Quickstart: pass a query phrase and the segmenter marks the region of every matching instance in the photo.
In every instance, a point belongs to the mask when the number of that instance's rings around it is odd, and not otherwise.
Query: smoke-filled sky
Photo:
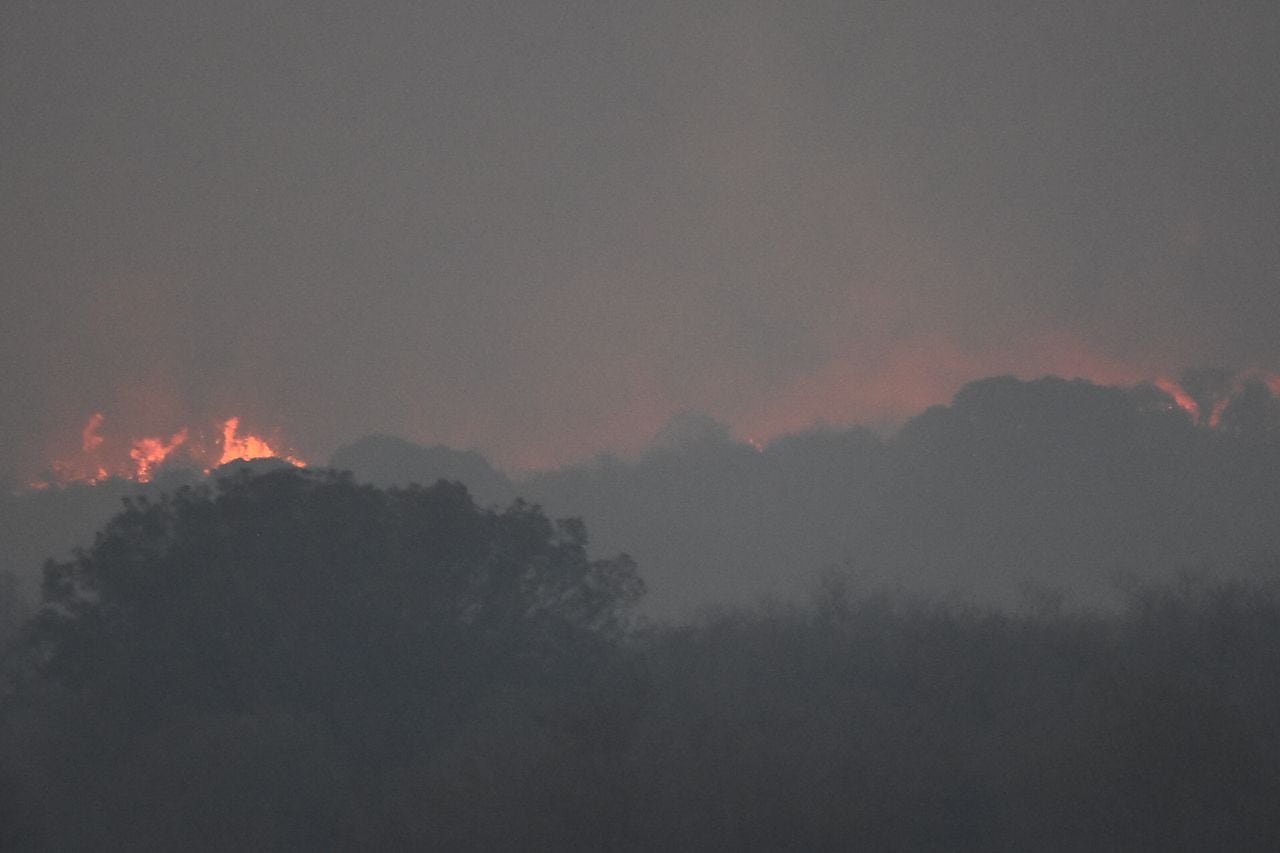
[[[545,467],[647,443],[675,412],[698,409],[757,439],[815,423],[892,422],[948,398],[965,381],[993,373],[1056,374],[1123,383],[1201,365],[1277,370],[1280,358],[1280,5],[1259,3],[648,2],[49,2],[0,4],[0,360],[0,472],[25,470],[57,435],[74,441],[91,413],[138,435],[239,415],[252,427],[283,430],[303,457],[323,459],[340,443],[374,431],[480,450],[508,469]]]

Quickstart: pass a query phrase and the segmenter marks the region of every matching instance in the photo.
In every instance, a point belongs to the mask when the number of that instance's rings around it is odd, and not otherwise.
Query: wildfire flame
[[[283,450],[277,443],[255,434],[240,431],[240,417],[231,416],[217,425],[217,437],[210,443],[199,433],[186,426],[166,437],[162,434],[121,441],[110,439],[101,433],[105,418],[101,412],[94,412],[81,430],[80,452],[69,454],[54,461],[44,476],[29,483],[30,488],[44,489],[57,484],[82,483],[95,484],[113,476],[142,483],[150,482],[159,466],[171,459],[179,458],[207,474],[216,466],[239,460],[279,458],[299,468],[306,465],[305,460]]]
[[[95,484],[113,477],[144,483],[150,482],[163,464],[177,462],[207,474],[217,466],[240,460],[277,458],[301,468],[308,464],[276,439],[241,430],[241,417],[231,416],[205,431],[184,426],[167,436],[163,433],[125,440],[102,432],[106,418],[102,412],[93,412],[80,430],[78,452],[72,442],[66,453],[56,453],[47,470],[26,484],[33,489],[46,489],[59,484],[83,483]],[[1241,371],[1188,371],[1178,380],[1161,377],[1150,380],[1150,384],[1168,396],[1170,408],[1177,406],[1199,427],[1214,429],[1221,427],[1227,411],[1251,387],[1262,385],[1274,400],[1280,401],[1280,374],[1253,369]],[[764,442],[745,436],[744,441],[759,452],[764,450]]]
[[[1240,372],[1212,371],[1203,372],[1213,375],[1217,388],[1210,382],[1208,387],[1201,387],[1199,395],[1188,389],[1189,377],[1194,378],[1195,371],[1189,371],[1180,382],[1161,377],[1153,381],[1153,385],[1168,395],[1179,408],[1186,412],[1195,424],[1213,429],[1222,426],[1222,419],[1227,410],[1245,389],[1249,383],[1261,383],[1273,397],[1280,399],[1280,374],[1271,374],[1256,370],[1248,370]]]
[[[230,417],[222,425],[223,447],[219,465],[238,460],[248,460],[264,458],[281,458],[298,467],[304,466],[305,462],[296,457],[278,452],[260,437],[252,435],[238,436],[240,421],[238,417]]]
[[[136,479],[140,482],[150,482],[152,468],[160,464],[178,447],[186,442],[189,432],[187,428],[183,428],[166,442],[158,438],[144,438],[136,441],[130,451],[130,456],[136,464]]]
[[[1177,406],[1187,413],[1195,423],[1200,421],[1200,408],[1193,398],[1175,381],[1163,377],[1155,380],[1153,384],[1159,389],[1171,397]]]

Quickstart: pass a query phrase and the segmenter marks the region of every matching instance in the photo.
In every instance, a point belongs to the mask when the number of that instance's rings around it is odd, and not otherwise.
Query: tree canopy
[[[611,637],[643,588],[628,557],[594,561],[587,556],[585,527],[575,519],[552,523],[535,507],[518,501],[503,511],[479,508],[461,484],[442,481],[431,487],[379,490],[334,473],[280,470],[257,476],[246,473],[221,480],[216,487],[188,487],[154,501],[132,499],[87,549],[68,562],[48,564],[39,637],[47,649],[49,674],[77,689],[112,694],[121,682],[132,685],[126,700],[136,708],[242,710],[268,701],[309,705],[335,689],[368,691],[390,684],[439,687],[444,681],[467,682],[473,672],[544,675],[594,641]]]
[[[249,798],[278,803],[266,821],[245,801],[245,814],[217,817],[208,829],[231,845],[288,846],[342,836],[341,821],[391,834],[358,842],[394,844],[424,835],[405,826],[423,799],[406,778],[425,786],[480,729],[493,743],[516,735],[526,744],[559,737],[578,715],[572,708],[603,672],[642,587],[631,558],[591,559],[581,521],[551,521],[535,506],[518,501],[503,509],[478,507],[460,483],[386,490],[358,484],[343,474],[285,469],[256,474],[244,470],[209,486],[185,487],[155,499],[131,498],[85,551],[45,567],[44,606],[31,629],[36,706],[27,721],[51,740],[39,753],[47,764],[83,768],[73,773],[49,772],[70,786],[65,797],[45,796],[30,807],[45,810],[108,802],[95,824],[92,809],[82,808],[73,821],[47,815],[45,826],[78,825],[88,836],[55,838],[59,846],[93,846],[93,838],[161,845],[182,842],[241,779],[253,779],[263,789]],[[299,779],[327,779],[310,793]],[[290,826],[288,801],[305,818]],[[252,834],[267,825],[281,835],[265,838]]]

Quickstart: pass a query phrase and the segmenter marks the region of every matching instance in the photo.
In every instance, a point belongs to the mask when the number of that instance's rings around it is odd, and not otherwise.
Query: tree
[[[32,635],[40,663],[40,683],[82,735],[57,731],[57,744],[82,743],[82,754],[66,756],[66,766],[99,768],[98,785],[74,782],[71,799],[105,797],[121,812],[84,837],[116,839],[125,826],[138,843],[178,844],[173,826],[193,825],[212,798],[254,786],[303,813],[324,814],[329,833],[342,823],[335,801],[355,809],[347,823],[391,832],[404,815],[375,814],[390,802],[421,811],[404,779],[433,779],[434,765],[480,724],[549,728],[582,715],[570,706],[604,669],[643,588],[630,558],[589,559],[582,522],[548,520],[537,507],[518,501],[505,510],[481,509],[458,482],[386,490],[356,484],[348,474],[281,469],[259,474],[242,471],[209,486],[185,487],[155,500],[131,499],[85,552],[45,566],[44,604]],[[259,813],[236,805],[226,812],[244,816],[244,830],[227,837],[245,843],[311,843],[306,834],[264,836]],[[264,761],[253,744],[267,741],[312,757],[305,762]],[[155,803],[157,780],[183,780],[163,826]],[[334,781],[305,803],[299,777],[318,773]],[[322,768],[294,774],[270,769],[288,766]],[[165,797],[177,785],[160,782]]]

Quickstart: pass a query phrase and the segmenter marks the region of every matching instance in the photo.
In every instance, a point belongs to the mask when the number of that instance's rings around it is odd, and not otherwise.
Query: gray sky
[[[374,431],[480,450],[508,469],[547,466],[645,444],[676,411],[699,409],[758,439],[809,424],[890,421],[946,399],[966,380],[1003,371],[1129,381],[1203,364],[1280,370],[1280,4],[1267,3],[563,2],[11,2],[0,3],[0,360],[0,471],[22,471],[102,410],[105,430],[157,435],[238,413],[253,428],[281,430],[303,456],[322,460],[339,444]]]

